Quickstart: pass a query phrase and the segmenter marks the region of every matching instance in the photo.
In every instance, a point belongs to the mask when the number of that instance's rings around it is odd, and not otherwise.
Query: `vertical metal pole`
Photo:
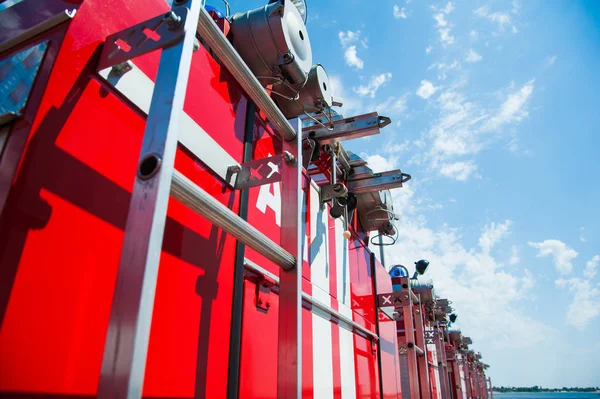
[[[407,352],[408,375],[411,399],[420,399],[419,390],[418,370],[416,349],[414,348],[415,342],[412,302],[411,296],[409,293],[410,285],[408,277],[402,277],[400,278],[402,289],[406,294],[403,298],[403,303],[406,303],[402,306],[404,325],[404,330]]]
[[[383,236],[381,233],[379,236],[379,241],[380,247],[379,245],[380,253],[380,262],[385,269],[385,260],[384,251],[383,240]]]
[[[420,303],[413,308],[414,315],[415,333],[415,339],[416,345],[423,349],[425,352],[424,356],[421,356],[417,358],[419,373],[419,382],[421,395],[421,399],[431,399],[431,393],[429,377],[429,373],[427,353],[427,349],[425,345],[424,332],[424,324],[422,313],[422,307]]]
[[[301,398],[302,376],[302,261],[302,211],[304,196],[302,188],[302,156],[301,146],[302,132],[300,119],[292,121],[297,133],[296,138],[289,142],[283,141],[284,160],[282,168],[282,190],[281,247],[296,257],[296,267],[290,270],[280,270],[278,349],[278,398],[282,399],[295,398]]]
[[[172,6],[175,13],[187,6],[190,10],[184,26],[185,34],[182,41],[162,51],[149,113],[147,118],[137,174],[130,203],[105,345],[97,398],[140,399],[142,392],[157,278],[176,150],[178,125],[183,109],[195,39],[196,28],[202,0],[189,0],[183,5]]]
[[[229,365],[227,399],[237,399],[239,395],[240,367],[241,349],[241,338],[243,311],[244,273],[245,245],[239,239],[236,243],[236,253],[235,258],[233,291],[232,310],[232,315],[230,335]],[[253,135],[254,129],[255,113],[256,109],[254,104],[249,100],[246,110],[246,118],[244,139],[243,162],[248,162],[252,160]],[[249,188],[240,191],[240,202],[239,215],[243,220],[247,220],[248,216]]]
[[[493,391],[493,386],[491,382],[491,377],[488,377],[489,389],[490,399],[493,399],[494,398]]]

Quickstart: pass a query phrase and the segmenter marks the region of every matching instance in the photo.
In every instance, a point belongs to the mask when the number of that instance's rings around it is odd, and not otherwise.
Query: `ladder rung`
[[[296,261],[295,257],[286,251],[250,224],[244,220],[186,177],[176,170],[173,173],[171,189],[171,194],[174,198],[228,233],[274,262],[285,270],[293,269],[296,265]]]

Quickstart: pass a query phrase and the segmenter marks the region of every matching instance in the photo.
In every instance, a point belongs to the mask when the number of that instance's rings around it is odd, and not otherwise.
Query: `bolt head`
[[[181,22],[181,17],[179,17],[174,11],[170,11],[163,15],[163,21],[168,25],[170,29],[173,29],[179,26]]]
[[[282,155],[283,158],[285,162],[289,164],[289,163],[293,163],[295,161],[295,157],[289,152],[288,151],[284,151]]]

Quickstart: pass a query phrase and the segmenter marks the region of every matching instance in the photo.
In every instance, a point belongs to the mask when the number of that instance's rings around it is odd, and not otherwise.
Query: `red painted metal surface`
[[[135,1],[128,3],[136,13],[124,11],[121,2],[104,2],[88,0],[81,6],[66,35],[36,115],[31,134],[2,219],[2,271],[15,276],[3,284],[3,294],[8,294],[0,334],[0,390],[4,393],[40,392],[58,394],[94,395],[96,389],[124,223],[144,124],[144,119],[92,78],[101,42],[107,34],[164,11],[167,5],[160,1]],[[157,289],[144,391],[145,395],[177,397],[223,397],[225,393],[231,293],[234,242],[191,211],[171,200]],[[195,54],[191,83],[199,90],[189,90],[185,111],[206,129],[218,130],[220,144],[239,160],[241,155],[245,100],[238,88],[203,49]],[[237,209],[237,194],[227,190],[199,164],[180,151],[177,156],[176,167],[232,209]],[[155,76],[157,54],[150,54],[134,61],[148,76]]]
[[[94,74],[105,36],[165,12],[169,8],[163,0],[131,0],[125,3],[113,0],[84,0],[61,42],[64,27],[46,33],[60,48],[48,78],[37,83],[32,97],[39,96],[39,107],[27,109],[25,119],[16,123],[12,133],[24,144],[22,158],[0,158],[0,170],[8,160],[20,167],[5,182],[4,193],[12,182],[4,211],[0,216],[0,396],[19,397],[27,394],[95,396],[124,229],[144,125],[144,117]],[[175,200],[170,201],[161,257],[145,377],[144,397],[221,398],[227,396],[227,383],[235,240]],[[353,236],[348,242],[351,317],[355,322],[374,332],[379,317],[381,350],[364,336],[353,332],[354,390],[359,398],[400,398],[400,372],[395,321],[384,318],[376,307],[373,269],[377,275],[379,292],[391,292],[391,280],[381,265],[371,265],[371,256],[361,237]],[[202,46],[194,55],[184,111],[237,160],[241,163],[247,98],[228,74]],[[256,308],[256,283],[244,281],[240,398],[275,398],[277,386],[277,336],[278,294],[269,293],[270,309]],[[344,382],[340,352],[341,337],[349,331],[330,321],[331,354],[313,353],[315,313],[307,306],[303,310],[303,398],[320,397],[315,388],[316,366],[328,356],[332,366],[331,386],[334,398],[342,397]],[[239,206],[239,193],[230,190],[189,153],[177,151],[176,168],[235,212]],[[248,221],[276,242],[281,239],[274,206],[256,207],[261,193],[276,198],[279,183],[250,189]],[[328,215],[329,240],[328,287],[314,283],[308,261],[303,264],[304,292],[312,296],[317,288],[329,292],[329,306],[336,312],[341,308],[335,253],[336,238],[333,220]],[[281,152],[281,144],[259,112],[255,117],[253,158],[258,159]],[[135,64],[152,80],[157,73],[158,52],[134,59]],[[260,254],[247,248],[245,256],[277,276],[280,269]],[[311,212],[306,212],[307,245],[317,238],[310,236]],[[305,191],[310,209],[309,178],[305,176]],[[378,356],[383,368],[379,374]]]
[[[381,368],[381,375],[383,391],[383,398],[388,399],[397,399],[402,398],[402,393],[400,377],[401,371],[398,356],[398,347],[396,327],[396,322],[379,310],[379,321]],[[382,265],[375,258],[375,270],[377,282],[377,288],[379,293],[387,293],[392,292],[392,285],[389,275]]]

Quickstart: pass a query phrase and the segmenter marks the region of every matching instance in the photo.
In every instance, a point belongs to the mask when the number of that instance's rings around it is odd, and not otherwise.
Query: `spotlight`
[[[456,321],[458,316],[454,313],[453,313],[449,315],[449,319],[448,326],[449,327]]]
[[[417,262],[415,262],[415,266],[416,270],[414,274],[411,279],[417,279],[419,275],[423,275],[427,270],[429,266],[429,261],[425,260],[420,260]]]
[[[263,85],[280,84],[293,86],[297,90],[305,84],[312,65],[312,53],[309,37],[304,22],[304,18],[301,14],[302,7],[289,0],[277,0],[257,9],[233,15],[231,23],[232,39],[234,47],[256,77]]]

